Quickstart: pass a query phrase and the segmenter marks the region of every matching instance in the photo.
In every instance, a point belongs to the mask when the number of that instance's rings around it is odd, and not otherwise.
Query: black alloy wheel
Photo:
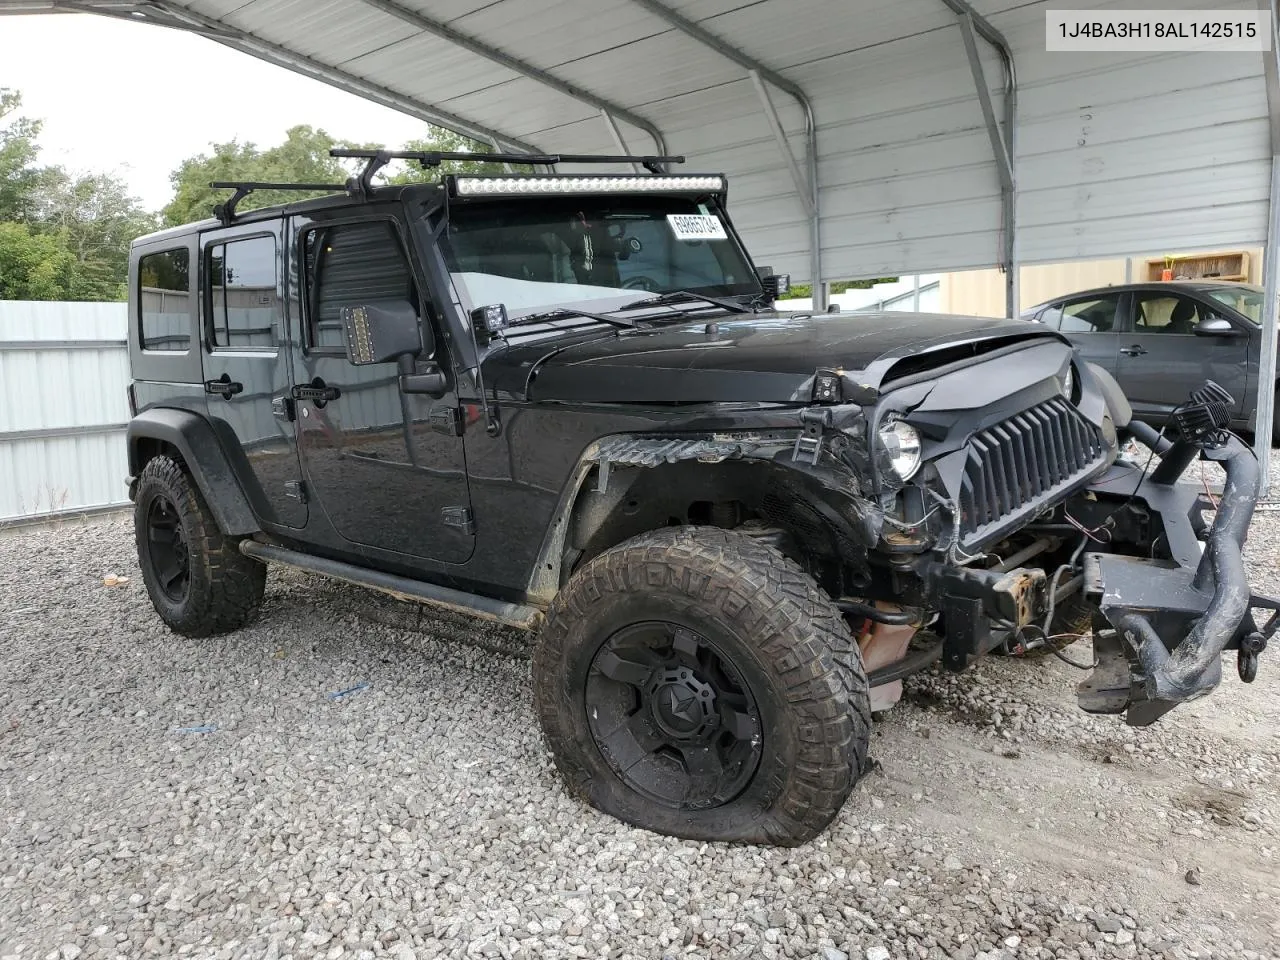
[[[149,543],[148,559],[157,585],[168,599],[176,603],[182,603],[186,597],[190,586],[190,554],[184,530],[176,507],[165,494],[157,494],[151,502],[147,514],[147,536]]]
[[[266,565],[241,553],[237,539],[223,535],[200,490],[179,460],[163,454],[150,458],[140,472],[134,497],[134,523],[138,562],[149,597],[158,614],[170,628],[185,636],[200,637],[232,631],[251,621],[263,600],[266,578]]]
[[[678,810],[700,810],[724,805],[741,793],[758,767],[763,750],[762,722],[756,702],[741,674],[712,642],[686,626],[664,621],[646,621],[625,627],[606,639],[593,659],[584,691],[589,730],[602,756],[622,782],[650,800]]]

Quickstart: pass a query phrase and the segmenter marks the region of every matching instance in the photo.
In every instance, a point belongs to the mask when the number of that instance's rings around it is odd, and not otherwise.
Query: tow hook
[[[1246,683],[1252,683],[1256,677],[1258,668],[1258,655],[1266,649],[1267,639],[1261,632],[1252,632],[1240,640],[1237,656],[1237,668],[1240,679]]]

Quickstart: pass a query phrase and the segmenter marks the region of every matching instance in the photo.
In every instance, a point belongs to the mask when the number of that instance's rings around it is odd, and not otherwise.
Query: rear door
[[[1118,323],[1125,294],[1114,293],[1067,299],[1055,303],[1042,312],[1037,320],[1065,334],[1077,348],[1085,360],[1099,365],[1115,376],[1117,365],[1119,341]]]
[[[1245,393],[1248,337],[1197,336],[1194,332],[1195,325],[1212,313],[1209,307],[1193,297],[1166,289],[1135,291],[1120,341],[1117,379],[1137,414],[1161,422],[1206,379],[1212,379],[1227,389],[1237,401],[1233,416],[1241,415]]]
[[[242,451],[257,489],[246,490],[262,519],[289,527],[304,527],[309,514],[300,489],[301,475],[289,394],[291,386],[286,313],[284,309],[282,223],[280,219],[208,231],[200,236],[202,338],[204,343],[204,382],[208,415],[234,456]]]

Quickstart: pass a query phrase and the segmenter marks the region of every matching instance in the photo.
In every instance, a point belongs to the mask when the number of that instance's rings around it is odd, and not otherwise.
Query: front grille
[[[974,434],[967,443],[968,456],[964,470],[961,495],[961,527],[964,540],[971,544],[1023,512],[1038,510],[1058,492],[1064,491],[1103,463],[1104,450],[1098,431],[1064,398],[1056,397]]]

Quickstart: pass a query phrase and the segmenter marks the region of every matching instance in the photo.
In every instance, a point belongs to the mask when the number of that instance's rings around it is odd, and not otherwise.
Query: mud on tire
[[[178,633],[197,638],[234,630],[251,621],[260,606],[265,589],[266,565],[241,554],[235,541],[222,535],[200,492],[180,464],[169,456],[156,456],[146,464],[140,476],[134,506],[135,532],[140,569],[153,605],[165,623]]]
[[[646,533],[603,553],[577,572],[553,602],[534,654],[533,673],[537,712],[554,760],[572,792],[603,811],[639,827],[688,839],[797,844],[815,837],[834,819],[866,765],[870,723],[868,687],[858,648],[839,610],[807,574],[776,550],[748,536],[716,528],[680,527]]]

